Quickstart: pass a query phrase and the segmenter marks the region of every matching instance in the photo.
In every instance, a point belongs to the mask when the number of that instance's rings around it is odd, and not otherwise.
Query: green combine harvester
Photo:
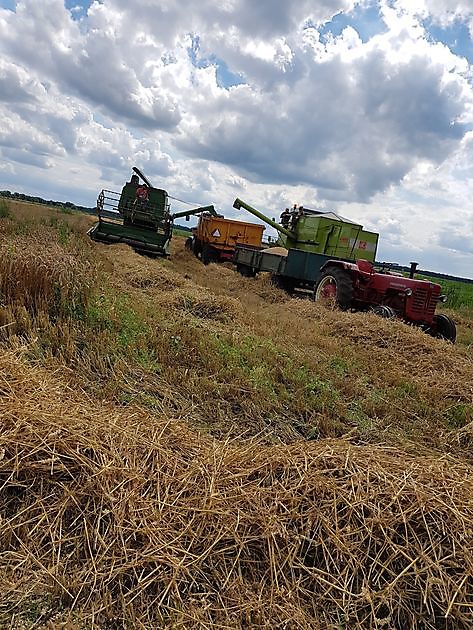
[[[199,207],[184,211],[171,214],[170,210],[169,195],[165,190],[153,187],[147,178],[137,167],[133,167],[134,173],[129,181],[124,186],[121,193],[107,190],[102,190],[97,199],[97,206],[98,222],[88,231],[89,237],[96,241],[104,243],[125,243],[134,248],[137,252],[152,256],[168,256],[174,220],[178,218],[184,218],[188,220],[190,216],[205,212],[216,216],[214,206]]]
[[[275,222],[242,200],[236,199],[234,205],[237,209],[243,208],[268,224],[279,232],[279,236],[277,244],[288,249],[294,249],[353,261],[359,258],[374,262],[377,249],[379,234],[365,230],[362,226],[332,212],[324,212],[300,208],[291,212],[284,212],[281,216],[281,224]]]

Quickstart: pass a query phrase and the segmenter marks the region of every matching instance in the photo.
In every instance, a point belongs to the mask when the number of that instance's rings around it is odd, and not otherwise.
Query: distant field
[[[192,236],[192,235],[191,231],[188,231],[181,228],[177,226],[176,225],[173,229],[173,236],[176,236],[184,238],[188,238]]]
[[[464,306],[473,307],[473,283],[470,283],[426,276],[418,276],[427,279],[437,283],[441,285],[444,294],[448,296],[447,306],[450,308],[455,308]]]

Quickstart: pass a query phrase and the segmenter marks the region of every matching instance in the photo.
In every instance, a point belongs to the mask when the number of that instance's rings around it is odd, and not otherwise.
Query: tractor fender
[[[345,270],[354,275],[360,276],[364,278],[371,276],[374,272],[372,263],[362,259],[360,259],[353,263],[348,261],[338,260],[329,260],[321,267],[320,271],[323,272],[326,268],[330,266],[334,266]]]
[[[351,263],[347,261],[339,260],[329,260],[323,264],[319,271],[321,272],[325,271],[328,267],[332,267],[334,266],[346,270],[350,272],[357,272],[359,271],[358,267],[355,263]]]

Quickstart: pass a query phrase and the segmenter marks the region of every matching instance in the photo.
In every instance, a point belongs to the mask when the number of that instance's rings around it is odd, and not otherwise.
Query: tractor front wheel
[[[454,343],[456,339],[456,326],[453,320],[447,316],[443,314],[435,314],[433,322],[432,333],[435,337],[449,341]]]
[[[372,308],[373,313],[374,313],[384,318],[388,318],[388,319],[396,317],[396,313],[393,308],[387,305],[377,305]]]
[[[343,310],[349,309],[353,300],[353,282],[350,274],[346,270],[335,267],[328,267],[321,275],[314,289],[314,301],[334,302]]]

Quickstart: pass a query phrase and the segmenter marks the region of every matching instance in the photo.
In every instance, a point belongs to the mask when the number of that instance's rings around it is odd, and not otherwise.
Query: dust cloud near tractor
[[[89,236],[96,241],[106,243],[124,243],[130,245],[138,252],[153,256],[169,256],[169,248],[172,235],[174,218],[186,217],[204,212],[212,215],[216,214],[213,206],[199,207],[172,214],[170,210],[169,196],[167,191],[152,186],[148,179],[137,167],[133,167],[134,173],[131,178],[123,187],[121,193],[103,189],[97,198],[97,207],[98,221],[88,232]]]

